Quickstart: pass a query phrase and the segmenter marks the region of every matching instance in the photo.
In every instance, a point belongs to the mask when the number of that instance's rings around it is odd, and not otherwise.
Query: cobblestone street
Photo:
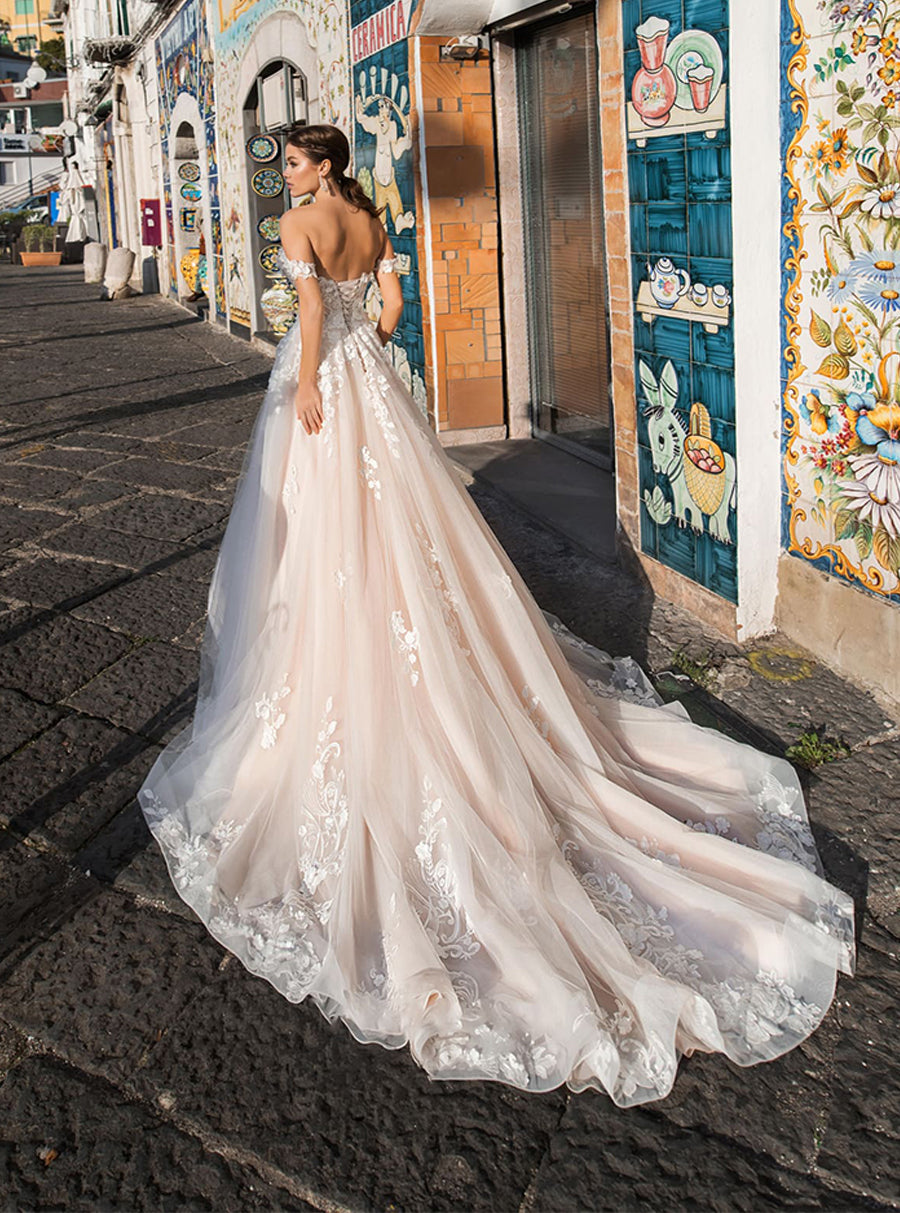
[[[0,1142],[4,1209],[453,1210],[457,1211],[900,1209],[900,1057],[897,1050],[900,914],[900,731],[889,710],[776,636],[743,649],[703,632],[694,621],[520,510],[502,493],[460,469],[470,491],[541,604],[589,640],[615,653],[631,653],[700,720],[779,754],[812,731],[844,742],[847,753],[807,775],[810,812],[829,878],[855,895],[861,935],[857,976],[842,979],[829,1019],[807,1043],[779,1061],[747,1070],[705,1055],[684,1060],[673,1093],[662,1103],[624,1112],[596,1093],[528,1095],[496,1083],[432,1083],[404,1051],[362,1046],[310,1004],[292,1005],[217,944],[175,892],[133,796],[160,749],[190,719],[208,586],[248,436],[266,385],[271,359],[157,295],[102,303],[77,266],[28,270],[1,265],[0,522],[0,694],[4,723],[0,744]]]

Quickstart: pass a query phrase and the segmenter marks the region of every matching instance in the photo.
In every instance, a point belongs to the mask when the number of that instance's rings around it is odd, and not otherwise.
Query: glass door
[[[609,339],[599,115],[598,69],[594,6],[524,28],[517,36],[517,72],[529,325],[533,427],[534,433],[607,468],[612,464]]]

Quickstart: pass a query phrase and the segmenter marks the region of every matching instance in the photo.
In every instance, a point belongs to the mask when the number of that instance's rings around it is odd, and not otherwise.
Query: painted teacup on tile
[[[731,303],[731,296],[727,288],[724,285],[718,284],[713,286],[711,292],[712,300],[715,306],[722,308]]]
[[[657,261],[655,265],[648,264],[648,270],[651,294],[658,305],[665,308],[673,308],[678,300],[688,292],[691,286],[690,277],[686,270],[677,269],[669,257],[663,257]]]
[[[705,307],[709,300],[709,291],[706,285],[701,283],[694,283],[691,288],[690,293],[690,300],[698,307]]]
[[[699,113],[704,113],[710,104],[712,83],[715,73],[713,68],[704,64],[690,69],[687,73],[694,108]]]

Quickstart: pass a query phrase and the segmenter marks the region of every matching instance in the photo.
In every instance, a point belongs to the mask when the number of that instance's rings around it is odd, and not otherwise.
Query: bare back
[[[285,217],[285,223],[302,225],[302,230],[310,240],[317,263],[317,271],[323,276],[339,281],[352,280],[372,270],[385,245],[386,231],[380,220],[362,209],[354,210],[342,200],[330,200],[326,205],[312,204],[290,210]]]

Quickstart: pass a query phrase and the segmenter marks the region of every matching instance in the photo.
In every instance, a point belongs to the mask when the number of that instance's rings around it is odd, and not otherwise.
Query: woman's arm
[[[321,398],[317,382],[324,309],[319,280],[316,276],[296,277],[294,284],[297,293],[301,342],[301,351],[296,402],[297,418],[302,421],[307,433],[318,433],[322,423]],[[293,209],[282,216],[280,222],[281,244],[288,259],[315,263],[311,241],[304,227],[302,217]]]
[[[399,275],[395,272],[376,271],[376,277],[383,300],[382,312],[375,330],[383,346],[387,343],[399,323],[404,303]],[[378,260],[392,259],[395,255],[390,239],[385,232],[384,242]]]

